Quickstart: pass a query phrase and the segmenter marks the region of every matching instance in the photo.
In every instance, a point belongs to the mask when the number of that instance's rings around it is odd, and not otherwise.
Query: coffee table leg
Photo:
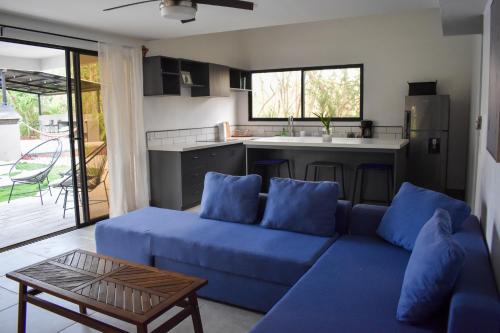
[[[137,333],[147,333],[147,325],[137,325]]]
[[[87,314],[87,310],[85,306],[81,305],[79,305],[79,310],[81,314]]]
[[[195,333],[203,333],[203,330],[199,307],[197,299],[197,295],[193,293],[189,297],[189,302],[191,306],[192,310],[191,314]]]
[[[27,286],[21,283],[19,285],[19,292],[18,313],[18,333],[25,333],[26,331],[26,308],[27,304],[26,302]]]

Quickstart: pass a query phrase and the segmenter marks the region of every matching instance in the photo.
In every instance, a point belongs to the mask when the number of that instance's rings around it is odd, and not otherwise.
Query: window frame
[[[346,65],[318,66],[310,67],[304,67],[286,68],[250,71],[250,75],[261,73],[269,73],[280,72],[297,71],[301,72],[301,118],[294,118],[295,121],[318,121],[318,119],[314,117],[305,118],[305,72],[309,71],[318,70],[340,69],[351,68],[360,68],[360,117],[354,117],[344,118],[338,117],[332,118],[332,121],[339,122],[346,122],[359,121],[363,120],[364,102],[364,64],[348,64]],[[248,91],[248,121],[287,121],[289,118],[257,118],[252,116],[252,97],[253,91]]]

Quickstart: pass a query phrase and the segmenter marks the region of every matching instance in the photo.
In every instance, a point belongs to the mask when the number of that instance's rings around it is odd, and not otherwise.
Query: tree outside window
[[[352,65],[350,66],[336,66],[324,68],[308,68],[288,70],[258,72],[252,73],[252,83],[253,89],[250,95],[250,120],[281,120],[292,116],[297,119],[311,120],[316,118],[313,113],[329,115],[335,120],[360,120],[362,116],[362,89],[363,65]]]

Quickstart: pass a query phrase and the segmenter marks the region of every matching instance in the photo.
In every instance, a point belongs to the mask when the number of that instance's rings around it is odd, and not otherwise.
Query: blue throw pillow
[[[263,219],[261,225],[268,228],[279,229],[321,236],[333,236],[335,233],[335,215],[337,204],[339,189],[338,184],[333,182],[310,182],[279,178],[272,178]]]
[[[391,205],[385,213],[377,230],[377,234],[384,239],[393,244],[404,248],[410,251],[413,249],[417,236],[422,227],[431,217],[437,208],[441,208],[447,210],[450,215],[454,232],[460,229],[465,219],[470,215],[471,209],[465,202],[451,198],[441,193],[419,187],[407,182],[402,184],[401,188],[395,197]]]
[[[257,218],[259,202],[259,196],[262,180],[261,176],[257,175],[239,176],[233,176],[212,172],[208,172],[205,177],[204,188],[202,196],[200,217],[210,219],[248,224],[255,223]]]
[[[397,320],[413,323],[420,323],[427,320],[448,302],[456,281],[464,264],[465,256],[465,250],[451,237],[452,225],[450,215],[446,210],[437,209],[434,215],[422,228],[417,238],[414,249],[411,255],[406,269],[397,311]]]

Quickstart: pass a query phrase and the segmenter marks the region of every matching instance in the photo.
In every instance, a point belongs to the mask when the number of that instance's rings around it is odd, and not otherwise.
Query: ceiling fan
[[[179,20],[183,23],[193,22],[195,20],[198,4],[226,7],[247,10],[254,10],[254,2],[238,0],[145,0],[104,9],[103,11],[109,11],[131,6],[153,2],[159,2],[160,13],[162,17]]]

